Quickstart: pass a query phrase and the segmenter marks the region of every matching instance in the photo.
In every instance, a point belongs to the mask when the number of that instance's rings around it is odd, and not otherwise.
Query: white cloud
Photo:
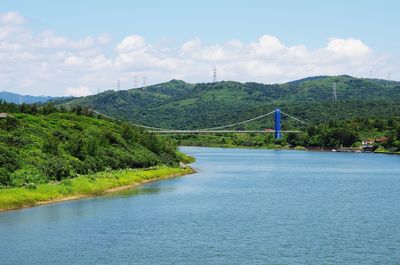
[[[353,57],[362,56],[370,54],[372,50],[360,40],[354,39],[346,39],[332,38],[329,42],[326,49],[327,51],[335,53],[342,56],[349,57]]]
[[[141,79],[145,75],[148,84],[161,82],[176,78],[191,82],[209,82],[212,78],[212,65],[217,65],[217,79],[222,80],[251,81],[268,83],[283,82],[314,75],[327,75],[348,74],[358,76],[368,76],[372,70],[375,77],[387,77],[387,73],[391,71],[393,77],[400,78],[400,73],[395,72],[394,60],[387,55],[380,55],[361,40],[349,38],[330,38],[325,46],[318,49],[310,49],[301,44],[291,46],[284,44],[277,36],[265,35],[250,43],[233,40],[223,43],[204,44],[199,38],[186,41],[178,48],[147,42],[142,36],[136,35],[127,36],[117,43],[113,42],[109,35],[89,36],[79,40],[74,40],[47,30],[37,34],[30,31],[24,18],[16,12],[0,14],[0,77],[0,90],[8,90],[26,94],[71,95],[82,96],[98,90],[115,89],[117,80],[121,80],[121,89],[133,88],[135,76]]]
[[[81,58],[77,56],[69,56],[65,58],[64,63],[65,65],[72,66],[81,66],[85,63],[84,62],[83,58]]]
[[[106,45],[110,43],[112,39],[108,34],[104,34],[97,37],[97,42],[101,45]]]
[[[250,44],[252,49],[255,54],[260,56],[265,57],[273,56],[280,52],[285,50],[287,47],[284,46],[277,37],[268,35],[265,35],[260,38],[259,38],[258,42]]]
[[[146,44],[144,38],[140,36],[136,35],[134,35],[126,37],[117,45],[115,50],[120,53],[136,51],[142,49],[146,47]]]
[[[20,25],[25,23],[25,21],[24,17],[23,17],[16,12],[8,12],[6,13],[0,14],[0,21],[2,24],[13,25]]]
[[[65,91],[64,95],[66,96],[70,96],[79,97],[86,96],[91,94],[91,92],[89,88],[85,86],[81,86],[79,87],[69,87],[65,89]]]

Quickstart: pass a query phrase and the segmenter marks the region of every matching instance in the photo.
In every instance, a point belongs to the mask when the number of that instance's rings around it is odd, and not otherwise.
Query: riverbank
[[[206,145],[181,145],[179,146],[186,147],[203,147],[222,148],[230,148],[249,149],[260,149],[279,150],[307,150],[306,148],[301,146],[291,147],[283,146],[275,144],[256,146],[237,145],[225,144],[208,144]]]
[[[106,193],[134,187],[138,185],[157,180],[170,178],[195,173],[195,170],[190,167],[179,168],[173,167],[160,167],[146,170],[130,169],[120,170],[105,172],[101,172],[91,175],[85,175],[74,178],[64,180],[60,182],[35,185],[24,188],[0,189],[0,212],[4,211],[17,209],[53,203],[62,201],[73,200],[85,197],[101,195]]]
[[[235,149],[233,148],[242,149],[255,149],[278,150],[291,150],[300,151],[323,152],[343,152],[362,153],[385,154],[400,155],[400,152],[392,152],[385,150],[379,149],[375,151],[363,151],[357,148],[347,148],[335,147],[337,148],[331,147],[327,148],[319,147],[306,147],[300,146],[290,147],[272,144],[263,146],[252,146],[230,145],[216,145],[210,144],[212,145],[182,145],[188,147],[200,147],[223,148],[230,148]]]

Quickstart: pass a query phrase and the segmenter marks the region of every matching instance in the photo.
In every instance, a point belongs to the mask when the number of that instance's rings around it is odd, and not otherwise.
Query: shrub
[[[16,152],[13,151],[13,150],[2,145],[0,145],[0,166],[5,169],[9,171],[15,171],[19,166],[19,165]]]
[[[42,166],[42,172],[47,176],[49,180],[55,180],[59,181],[65,178],[73,177],[74,175],[73,171],[70,165],[69,161],[59,157],[50,157]]]
[[[45,183],[47,180],[44,176],[40,174],[36,168],[30,166],[25,168],[19,169],[15,171],[11,174],[12,184],[12,186],[22,186],[26,184],[27,183]]]

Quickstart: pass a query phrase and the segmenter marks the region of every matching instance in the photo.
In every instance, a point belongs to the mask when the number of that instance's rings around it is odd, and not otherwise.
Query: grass
[[[195,162],[197,160],[193,157],[178,151],[177,154],[178,157],[181,162],[185,164],[190,164]]]
[[[151,180],[161,179],[193,173],[194,171],[190,167],[184,168],[160,167],[147,170],[128,169],[105,172],[101,172],[91,175],[85,175],[70,179],[65,179],[61,182],[55,183],[40,184],[36,186],[34,185],[25,188],[20,188],[0,189],[0,211],[4,210],[8,210],[38,205],[43,203],[62,200],[75,197],[86,196],[100,195],[112,189],[126,186],[130,186],[142,183]]]

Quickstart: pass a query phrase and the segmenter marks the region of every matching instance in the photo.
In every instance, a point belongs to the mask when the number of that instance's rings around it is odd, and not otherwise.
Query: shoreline
[[[184,167],[186,168],[160,168],[148,170],[138,170],[134,169],[128,170],[124,170],[125,172],[127,171],[131,173],[131,177],[136,177],[144,172],[148,172],[153,173],[164,169],[168,169],[175,172],[168,174],[161,174],[151,178],[147,179],[140,179],[137,181],[134,180],[124,185],[111,187],[100,190],[94,190],[90,192],[79,194],[70,195],[62,196],[54,198],[47,200],[39,200],[15,206],[4,208],[0,208],[0,213],[4,212],[20,210],[22,209],[40,206],[76,200],[87,198],[100,196],[111,193],[125,190],[133,188],[153,182],[165,179],[170,179],[178,177],[197,173],[197,171],[189,166]],[[102,178],[117,178],[117,174],[122,171],[111,172],[111,176],[107,176]],[[60,182],[56,184],[48,184],[46,185],[61,188],[59,187],[64,184]],[[36,191],[34,190],[32,191],[28,189],[24,188],[16,188],[13,190],[20,189],[25,189],[27,193]],[[1,201],[1,195],[2,190],[0,190],[0,203]],[[8,189],[4,191],[11,191],[14,189]],[[97,174],[105,174],[103,171]],[[89,176],[83,176],[83,178],[89,178]]]
[[[320,148],[322,147],[314,148],[308,148],[304,147],[292,148],[283,147],[277,148],[271,148],[267,146],[228,146],[212,145],[208,146],[194,145],[178,145],[181,147],[193,147],[218,148],[239,149],[248,149],[269,150],[281,150],[298,151],[319,152],[335,152],[342,153],[375,154],[381,154],[396,155],[400,155],[400,152],[380,152],[360,151],[354,151],[340,150],[340,148]]]

